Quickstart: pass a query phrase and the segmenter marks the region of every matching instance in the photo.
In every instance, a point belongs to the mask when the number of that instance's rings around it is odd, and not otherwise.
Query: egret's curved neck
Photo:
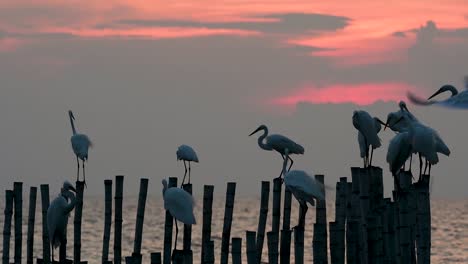
[[[71,115],[71,113],[69,116],[72,129],[73,133],[74,136],[76,133],[76,131],[73,119]]]
[[[268,136],[268,128],[264,127],[263,130],[264,131],[262,135],[258,138],[258,143],[259,147],[265,150],[272,150],[272,147],[264,143],[264,139]]]
[[[67,214],[71,212],[74,208],[76,203],[76,199],[74,194],[70,191],[67,190],[62,192],[62,196],[63,196],[68,199],[70,199],[70,201],[65,208],[65,213]]]
[[[451,97],[452,97],[458,94],[458,92],[456,88],[452,86],[447,86],[446,89],[446,91],[450,91],[451,93]]]

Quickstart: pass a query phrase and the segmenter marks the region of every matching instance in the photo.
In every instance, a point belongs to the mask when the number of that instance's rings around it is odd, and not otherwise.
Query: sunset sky
[[[466,0],[373,1],[369,0],[341,1],[210,0],[148,1],[139,0],[95,1],[16,0],[0,2],[0,119],[4,143],[0,153],[0,165],[7,173],[0,182],[9,184],[18,178],[34,184],[63,180],[65,172],[74,175],[74,158],[68,145],[71,132],[66,114],[67,109],[74,109],[79,127],[94,139],[97,147],[90,154],[90,176],[97,186],[89,188],[96,193],[100,192],[102,179],[121,173],[155,178],[157,189],[161,178],[184,170],[175,161],[175,148],[184,142],[199,148],[202,164],[198,165],[201,179],[222,183],[227,179],[241,179],[242,169],[254,166],[255,182],[276,171],[279,160],[277,155],[259,151],[255,140],[246,136],[260,124],[265,122],[274,131],[302,138],[310,148],[297,166],[309,164],[312,170],[331,174],[330,183],[349,171],[349,165],[360,165],[351,121],[352,110],[359,108],[374,109],[385,120],[386,110],[394,110],[397,101],[405,99],[408,89],[425,97],[447,82],[461,88],[464,75],[468,74],[468,5]],[[346,151],[350,156],[341,158],[339,168],[315,168],[313,159],[320,159],[319,151],[313,147],[323,137],[332,141],[327,131],[311,136],[314,127],[334,123],[326,120],[337,117],[337,124],[347,128],[352,135]],[[457,136],[466,136],[467,125],[433,118],[441,113],[453,115],[442,109],[428,109],[412,106],[421,114],[421,118],[439,130],[453,150],[453,158],[441,160],[440,171],[453,169],[455,174],[463,172],[461,163],[468,152],[454,142]],[[440,195],[449,195],[453,186],[455,195],[466,195],[465,191],[455,187],[468,182],[459,175],[446,183]],[[322,113],[328,109],[333,112],[326,115],[302,115],[298,104]],[[213,175],[240,162],[247,162],[244,166],[224,172],[221,180]],[[215,154],[221,141],[230,153],[224,158]],[[320,157],[328,161],[339,148],[333,144],[329,156]],[[445,136],[443,131],[452,132],[455,127],[459,129],[453,137]],[[381,166],[387,169],[384,159],[386,149],[381,151]],[[306,134],[300,124],[306,122],[310,127]],[[454,114],[463,118],[459,111]]]

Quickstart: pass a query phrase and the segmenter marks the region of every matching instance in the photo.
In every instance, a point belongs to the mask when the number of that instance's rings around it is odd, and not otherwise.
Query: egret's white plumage
[[[304,171],[300,170],[291,170],[293,171],[286,172],[284,178],[284,183],[286,187],[294,196],[302,207],[301,216],[300,215],[298,226],[300,227],[304,227],[305,221],[305,216],[308,207],[307,203],[313,205],[315,204],[314,199],[321,200],[325,200],[325,189],[324,185],[317,181],[312,177]]]
[[[175,247],[176,249],[178,231],[177,220],[178,220],[188,225],[196,224],[196,220],[193,212],[194,204],[194,200],[191,194],[180,188],[176,187],[172,187],[168,188],[168,185],[166,179],[162,180],[163,187],[163,191],[164,207],[173,217],[175,221],[176,225],[176,236]]]
[[[468,109],[468,76],[465,76],[465,90],[460,92],[452,85],[446,84],[441,87],[431,96],[426,100],[421,98],[410,92],[407,93],[409,100],[415,104],[420,105],[428,106],[429,105],[436,105],[449,108]],[[447,91],[451,93],[451,95],[448,99],[440,101],[435,101],[431,99],[438,95]]]
[[[51,202],[47,211],[47,222],[49,237],[52,248],[52,260],[54,248],[59,247],[62,242],[66,237],[66,230],[68,221],[69,213],[74,209],[76,202],[75,196],[72,192],[76,192],[76,191],[72,184],[67,181],[65,181],[61,190],[61,193]]]
[[[258,139],[258,143],[259,147],[265,150],[270,151],[274,150],[281,154],[283,161],[288,158],[291,162],[288,172],[292,166],[294,162],[289,155],[285,156],[285,150],[288,149],[290,154],[304,154],[304,148],[292,140],[282,135],[276,134],[268,135],[268,128],[264,125],[260,125],[256,130],[252,132],[249,136],[251,136],[261,130],[265,131]]]
[[[389,165],[389,168],[393,176],[396,176],[401,168],[403,167],[407,159],[412,155],[413,151],[411,145],[411,140],[409,132],[402,132],[397,134],[392,138],[389,144],[386,159]]]
[[[186,162],[188,162],[188,170],[189,176],[188,183],[190,183],[191,175],[191,162],[195,162],[198,163],[199,161],[198,157],[196,153],[192,147],[182,144],[184,145],[179,146],[176,152],[177,158],[177,160],[182,160],[184,164],[185,170],[184,176],[182,182],[181,186],[182,185],[184,184],[186,175],[187,173],[187,169]]]
[[[353,125],[358,131],[358,140],[360,151],[360,155],[364,160],[364,166],[369,166],[371,165],[373,149],[379,148],[381,145],[380,139],[377,134],[381,131],[381,124],[384,124],[380,119],[371,117],[370,114],[365,111],[354,111],[352,119],[353,121]],[[371,156],[369,160],[369,149],[371,149]]]
[[[80,167],[79,164],[79,160],[83,161],[82,162],[83,174],[83,180],[86,184],[85,175],[85,163],[88,159],[88,149],[93,145],[91,141],[87,135],[77,133],[76,130],[74,123],[75,118],[73,113],[70,109],[69,112],[69,117],[72,129],[73,134],[71,138],[71,143],[73,151],[76,156],[77,160],[77,182],[79,179],[79,171]]]

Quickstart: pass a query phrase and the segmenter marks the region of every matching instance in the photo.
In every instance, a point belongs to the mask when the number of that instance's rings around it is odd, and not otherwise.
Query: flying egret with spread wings
[[[465,76],[464,80],[465,84],[465,90],[459,92],[453,85],[447,84],[442,86],[432,95],[426,100],[423,99],[410,92],[407,93],[409,100],[415,104],[420,105],[428,106],[429,105],[436,105],[449,108],[462,109],[468,109],[468,76]],[[450,92],[451,96],[444,100],[438,101],[430,100],[443,92]]]
[[[288,148],[289,154],[304,154],[304,148],[292,140],[282,135],[276,134],[268,135],[268,128],[264,125],[260,125],[256,130],[252,132],[249,136],[251,136],[261,130],[265,131],[258,139],[258,143],[259,147],[265,150],[270,151],[274,150],[281,154],[284,163],[288,158],[291,162],[288,170],[289,172],[294,162],[290,156],[285,154],[285,150]],[[282,170],[278,178],[280,178],[284,171]]]
[[[69,112],[69,117],[72,129],[73,134],[71,138],[71,142],[73,151],[76,156],[77,162],[77,182],[79,179],[79,170],[80,172],[79,160],[83,161],[82,162],[83,176],[83,180],[86,187],[85,170],[85,163],[88,159],[88,149],[93,145],[91,141],[87,135],[78,133],[77,134],[76,129],[74,123],[75,118],[73,113],[70,109]]]
[[[67,181],[65,181],[61,190],[61,192],[50,204],[47,211],[47,224],[50,242],[52,249],[52,263],[54,258],[54,248],[59,247],[62,242],[66,239],[66,234],[68,219],[70,212],[74,209],[76,202],[75,196],[73,192],[77,193],[72,184]]]

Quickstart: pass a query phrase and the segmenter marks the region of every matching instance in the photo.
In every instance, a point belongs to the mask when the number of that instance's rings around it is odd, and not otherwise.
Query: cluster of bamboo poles
[[[401,191],[393,193],[393,200],[383,197],[382,169],[375,167],[369,168],[351,168],[352,181],[348,182],[346,177],[342,177],[336,186],[335,221],[327,224],[326,205],[325,201],[317,201],[312,245],[313,263],[318,264],[328,263],[328,240],[329,244],[331,263],[358,263],[362,264],[373,263],[430,263],[430,248],[431,244],[430,227],[429,176],[423,175],[422,182],[411,184],[411,174],[405,172],[400,174]],[[304,263],[304,228],[291,227],[291,209],[292,195],[288,190],[284,190],[282,224],[280,231],[282,184],[280,179],[273,179],[272,223],[271,230],[266,233],[269,264]],[[113,208],[112,199],[112,180],[105,180],[105,215],[102,254],[101,263],[106,264],[122,262],[122,228],[123,176],[116,176],[115,181],[114,212],[114,237],[113,260],[109,260],[109,247]],[[3,239],[3,264],[8,264],[10,259],[9,250],[11,231],[11,221],[14,214],[15,240],[14,263],[22,263],[22,182],[15,182],[12,190],[6,190],[5,194],[6,200]],[[164,245],[163,252],[152,252],[150,258],[152,264],[193,263],[193,253],[191,248],[192,232],[190,225],[184,225],[182,249],[173,250],[173,218],[166,210],[164,230]],[[219,264],[227,264],[231,252],[232,264],[242,263],[242,237],[231,237],[231,230],[235,201],[236,183],[228,181],[227,185]],[[256,231],[245,231],[247,263],[252,264],[261,264],[269,206],[270,182],[264,180],[261,184],[261,194],[258,226]],[[211,237],[213,194],[214,185],[204,185],[201,254],[200,262],[210,264],[215,262],[214,241]],[[59,263],[88,263],[81,260],[81,226],[84,184],[77,181],[77,192],[74,219],[74,241],[73,260],[66,259],[66,241],[59,248]],[[141,179],[136,219],[134,246],[133,254],[124,258],[127,264],[142,263],[141,250],[145,209],[148,185],[148,179]],[[44,184],[40,186],[42,205],[42,235],[43,251],[42,258],[37,258],[37,263],[51,263],[49,240],[47,229],[47,211],[49,204],[49,186]],[[33,264],[33,241],[37,187],[30,187],[27,244],[27,264]],[[171,177],[169,181],[169,187],[177,186],[177,178]],[[192,184],[185,184],[183,188],[192,194]],[[291,255],[292,234],[294,237],[294,259]],[[324,183],[324,175],[315,175],[317,181]],[[331,235],[328,239],[327,227]]]

